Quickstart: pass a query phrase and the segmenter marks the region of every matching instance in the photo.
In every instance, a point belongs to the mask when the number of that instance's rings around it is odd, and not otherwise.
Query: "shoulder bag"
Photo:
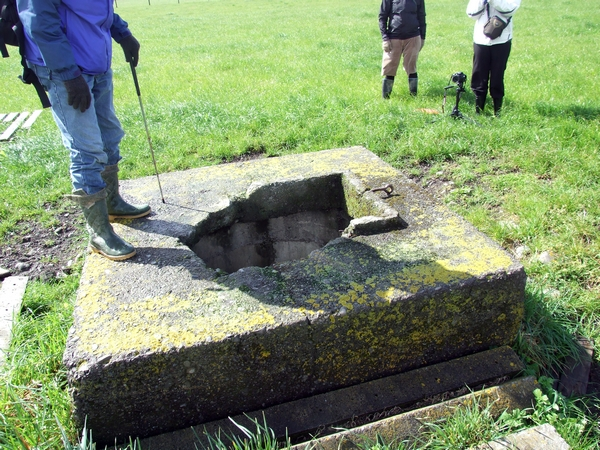
[[[486,9],[489,20],[484,26],[483,31],[484,35],[491,39],[495,39],[499,37],[511,21],[512,17],[505,21],[499,17],[495,15],[490,18],[489,11],[489,4],[486,3]]]

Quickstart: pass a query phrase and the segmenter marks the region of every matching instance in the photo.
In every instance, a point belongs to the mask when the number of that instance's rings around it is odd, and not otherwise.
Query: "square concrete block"
[[[155,176],[121,183],[121,193],[133,201],[149,201],[154,211],[148,218],[115,224],[115,231],[138,248],[138,256],[123,262],[113,262],[91,253],[86,260],[64,358],[77,419],[91,428],[98,442],[154,435],[302,398],[513,343],[522,318],[526,276],[522,266],[470,224],[435,201],[401,173],[361,146],[214,166],[160,175],[166,203],[162,203]]]

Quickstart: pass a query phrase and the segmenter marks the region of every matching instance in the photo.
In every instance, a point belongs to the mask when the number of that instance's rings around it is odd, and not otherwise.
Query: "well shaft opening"
[[[245,198],[231,201],[225,209],[210,214],[198,227],[197,239],[189,246],[209,267],[231,273],[243,268],[252,266],[265,267],[278,263],[306,258],[313,251],[323,247],[332,240],[344,235],[361,234],[371,234],[405,227],[405,223],[376,195],[344,174],[326,176],[253,186],[247,191]],[[359,221],[353,225],[353,219],[369,217],[369,222]]]

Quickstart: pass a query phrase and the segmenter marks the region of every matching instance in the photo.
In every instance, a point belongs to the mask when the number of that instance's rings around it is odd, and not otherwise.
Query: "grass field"
[[[514,346],[542,387],[535,410],[507,414],[499,420],[485,416],[485,408],[461,412],[445,424],[430,427],[422,448],[463,448],[499,434],[534,423],[551,422],[574,449],[595,449],[600,438],[597,396],[566,399],[553,390],[548,378],[573,351],[573,336],[583,336],[600,343],[600,51],[600,10],[588,4],[567,0],[525,0],[514,18],[514,39],[506,77],[506,95],[502,117],[474,116],[474,98],[468,88],[459,105],[465,121],[448,117],[454,101],[454,90],[450,88],[445,113],[441,113],[444,91],[453,73],[463,71],[470,79],[473,21],[465,15],[466,2],[427,1],[428,38],[419,60],[419,96],[411,99],[403,73],[399,73],[391,100],[381,100],[381,43],[377,21],[379,1],[306,0],[298,3],[285,0],[150,0],[118,0],[116,11],[125,19],[142,46],[137,72],[159,171],[165,172],[221,163],[257,151],[272,156],[356,145],[364,146],[409,175],[509,251],[520,251],[528,276],[525,322]],[[76,443],[81,435],[72,422],[61,360],[79,278],[78,269],[62,280],[29,283],[11,347],[11,357],[0,378],[0,448],[31,449],[87,448]],[[70,188],[67,156],[49,111],[45,111],[30,131],[19,130],[12,141],[0,143],[0,248],[7,244],[23,223],[52,224]],[[130,71],[118,45],[114,46],[115,106],[127,134],[122,143],[121,175],[126,179],[155,173]],[[0,61],[0,113],[39,109],[34,89],[18,82],[19,60],[15,57]],[[422,108],[439,110],[440,114],[425,114]],[[400,448],[400,443],[372,445]]]

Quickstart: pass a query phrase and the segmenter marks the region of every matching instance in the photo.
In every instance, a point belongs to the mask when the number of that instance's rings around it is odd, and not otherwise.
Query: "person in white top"
[[[484,110],[488,89],[493,101],[495,115],[499,116],[504,96],[504,75],[510,53],[513,33],[513,24],[512,17],[520,5],[521,0],[469,0],[466,11],[467,15],[475,20],[473,38],[474,44],[473,69],[471,79],[471,88],[476,98],[476,113],[481,114]],[[484,26],[492,16],[496,16],[508,24],[499,36],[493,39],[484,34]]]

